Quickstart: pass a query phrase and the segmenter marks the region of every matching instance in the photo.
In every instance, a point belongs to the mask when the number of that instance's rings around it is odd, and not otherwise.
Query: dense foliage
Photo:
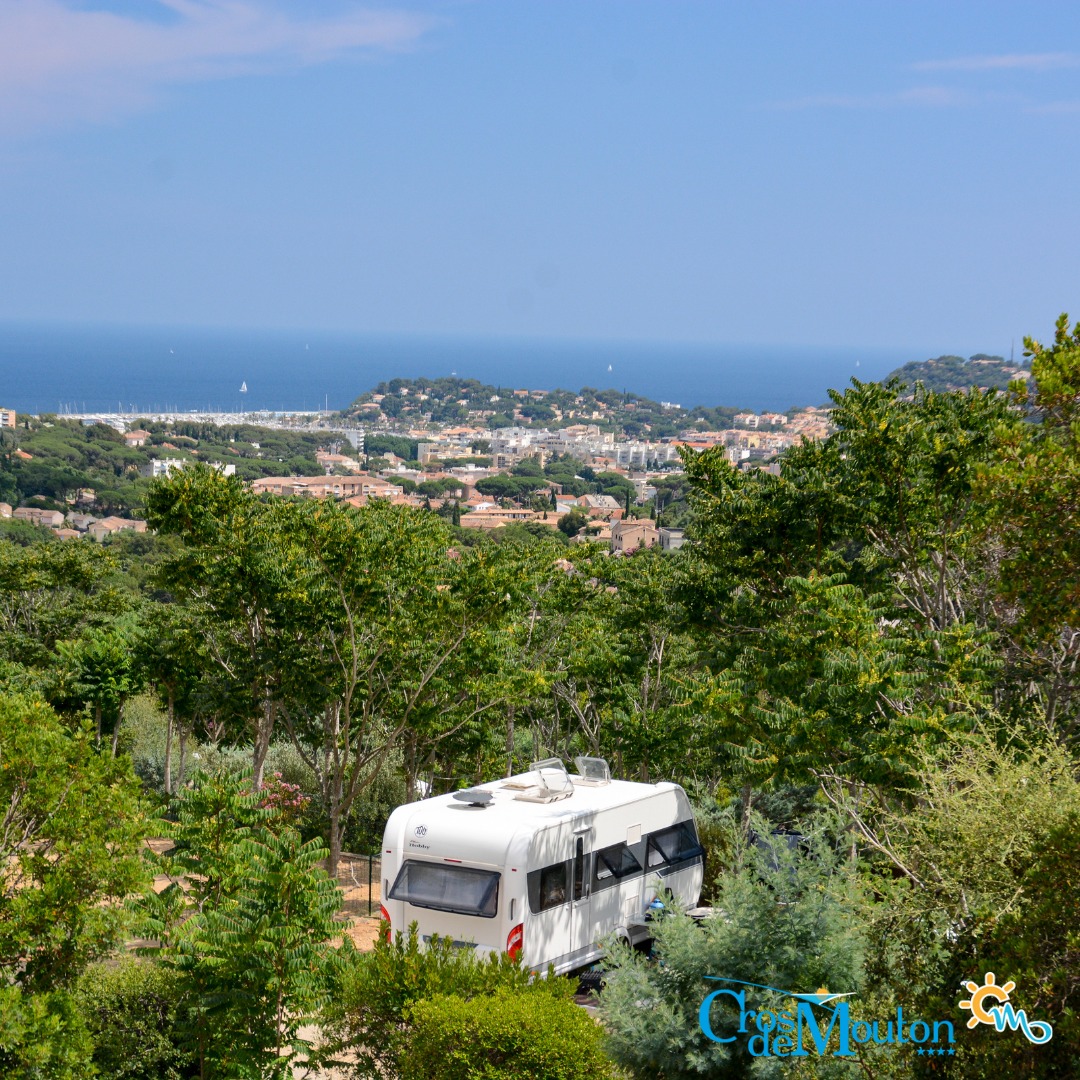
[[[258,497],[244,481],[263,468],[305,469],[302,436],[272,446],[245,429],[172,434],[177,453],[242,459],[236,476],[196,465],[149,484],[112,433],[45,419],[4,435],[0,477],[18,497],[28,476],[49,501],[128,484],[153,529],[99,546],[13,529],[0,538],[0,1060],[4,1075],[72,1077],[126,1067],[131,1075],[271,1076],[338,1058],[356,1075],[603,1075],[593,1035],[608,1033],[607,1054],[633,1076],[768,1075],[771,1065],[704,1039],[696,1015],[710,975],[805,991],[835,983],[879,1016],[900,1005],[957,1021],[957,1054],[932,1061],[879,1049],[852,1062],[803,1061],[795,1075],[1069,1076],[1080,1051],[1078,781],[1080,330],[1061,318],[1052,346],[1027,341],[1032,377],[1005,393],[891,381],[833,392],[832,436],[788,450],[776,472],[734,470],[719,449],[684,453],[683,472],[659,483],[653,511],[688,523],[686,547],[613,558],[598,544],[566,542],[586,525],[579,515],[465,538],[433,487],[433,509]],[[338,942],[337,893],[326,874],[350,845],[372,850],[394,803],[521,769],[536,758],[606,756],[617,778],[679,780],[695,800],[708,853],[708,895],[723,913],[701,927],[675,912],[657,925],[657,963],[612,948],[602,1028],[582,1021],[555,983],[535,986],[508,960],[479,966],[447,945],[422,951],[410,937],[361,954]],[[992,970],[1015,981],[1017,1006],[1054,1025],[1054,1041],[1037,1047],[1015,1032],[964,1029],[957,986]],[[550,508],[550,485],[629,497],[623,478],[561,459],[522,462],[490,492]],[[529,422],[582,408],[659,426],[668,413],[616,392],[506,398]],[[378,390],[390,408],[462,409],[505,392],[476,383],[395,381]],[[86,966],[118,953],[135,893],[152,955],[117,970]],[[154,832],[177,843],[159,862],[158,894],[150,898],[137,847]],[[416,448],[383,441],[370,448],[411,457]],[[133,1030],[145,1032],[145,1054],[124,1050]],[[90,995],[109,1006],[91,1017]]]

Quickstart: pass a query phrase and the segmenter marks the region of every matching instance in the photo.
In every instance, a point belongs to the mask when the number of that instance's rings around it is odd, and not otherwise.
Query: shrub
[[[151,963],[129,960],[117,965],[98,964],[89,968],[77,984],[76,997],[93,1040],[93,1062],[103,1076],[119,1080],[185,1080],[199,1074],[193,1057],[181,1048],[177,1034],[178,990],[174,975]]]
[[[371,952],[359,953],[346,945],[339,957],[337,983],[330,995],[333,1004],[324,1014],[324,1026],[333,1051],[346,1050],[355,1055],[354,1077],[410,1077],[410,1073],[402,1070],[402,1057],[409,1044],[409,1017],[411,1008],[420,1001],[449,994],[463,1000],[494,994],[499,989],[521,990],[529,986],[531,974],[501,953],[478,962],[468,950],[456,949],[451,941],[435,937],[422,948],[414,923],[406,936],[398,932],[393,942],[379,941]]]
[[[502,987],[481,1007],[456,995],[445,995],[419,1002],[409,1010],[412,1027],[403,1061],[403,1074],[414,1080],[577,1080],[582,1077],[598,1080],[615,1075],[602,1050],[603,1032],[597,1023],[571,1000],[573,985],[561,979],[550,979],[517,989]]]
[[[15,986],[0,987],[0,1075],[7,1080],[80,1080],[90,1074],[91,1039],[72,995],[64,991],[48,993],[27,994]]]

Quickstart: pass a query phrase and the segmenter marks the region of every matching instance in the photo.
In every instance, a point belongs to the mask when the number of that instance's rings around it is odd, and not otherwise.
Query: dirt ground
[[[360,951],[367,951],[373,948],[378,935],[379,918],[368,916],[369,902],[367,859],[356,859],[344,854],[339,866],[338,883],[342,893],[341,921],[345,926],[344,933]],[[172,847],[173,841],[162,838],[149,838],[145,841],[147,848],[157,854],[164,854]],[[377,912],[380,898],[379,881],[373,880],[371,891],[371,908]],[[167,875],[155,875],[153,886],[155,892],[161,892],[171,883]],[[134,943],[140,946],[150,943],[141,941]]]

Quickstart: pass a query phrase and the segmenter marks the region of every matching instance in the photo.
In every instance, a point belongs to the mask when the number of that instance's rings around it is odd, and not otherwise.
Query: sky
[[[0,5],[0,319],[514,337],[905,347],[940,353],[1006,352],[1027,333],[1045,338],[1060,310],[1080,316],[1080,5],[1073,3],[901,3],[482,0],[378,6],[337,0],[1,0]]]

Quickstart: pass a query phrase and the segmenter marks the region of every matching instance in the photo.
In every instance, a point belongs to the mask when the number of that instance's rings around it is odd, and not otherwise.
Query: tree
[[[709,1041],[699,1024],[699,1010],[707,994],[723,987],[745,992],[746,1009],[774,1014],[791,1007],[791,1000],[767,988],[799,992],[804,987],[842,987],[846,993],[863,989],[866,903],[847,853],[848,841],[833,823],[821,822],[807,829],[797,844],[771,833],[767,825],[755,817],[757,843],[741,841],[735,822],[730,822],[732,861],[717,883],[717,914],[698,924],[676,911],[655,922],[651,962],[628,947],[611,946],[599,1014],[609,1033],[609,1049],[616,1062],[637,1079],[690,1080],[704,1076],[786,1076],[793,1061],[773,1058],[776,1072],[766,1072],[767,1060],[756,1065],[748,1049],[749,1034],[739,1035],[740,1013],[726,996],[715,999],[709,1013],[712,1029],[725,1043]],[[837,1076],[859,1075],[839,1060]],[[862,1048],[890,1055],[893,1047]],[[711,979],[738,980],[745,985],[707,981]]]
[[[141,635],[139,626],[131,617],[117,620],[106,626],[89,628],[75,641],[58,643],[59,658],[66,669],[58,686],[54,691],[86,702],[94,711],[96,741],[100,744],[106,721],[111,729],[111,751],[114,758],[117,753],[125,701],[141,688],[143,674],[139,667],[138,654]]]
[[[148,929],[161,944],[151,950],[157,962],[173,972],[179,981],[181,1007],[187,1018],[184,1034],[198,1060],[204,1080],[239,1078],[285,1080],[298,1059],[311,1056],[312,1045],[300,1030],[313,1022],[327,1001],[327,970],[332,958],[330,942],[339,929],[334,917],[340,904],[340,892],[318,865],[327,852],[318,839],[305,843],[251,787],[251,777],[222,773],[200,776],[172,805],[175,821],[165,829],[176,845],[160,862],[172,883],[160,894],[144,900]]]
[[[8,868],[0,880],[0,981],[13,982],[33,992],[68,988],[89,962],[113,950],[128,923],[122,901],[145,888],[147,877],[139,854],[147,824],[137,782],[126,759],[97,754],[89,725],[67,731],[47,705],[12,696],[0,696],[0,866]]]
[[[295,523],[302,509],[287,500],[261,501],[235,477],[226,477],[200,465],[155,483],[148,497],[148,519],[157,529],[181,537],[185,551],[162,568],[163,583],[184,599],[198,620],[208,654],[216,670],[222,707],[251,735],[255,786],[261,786],[266,757],[281,706],[295,690],[294,681],[307,679],[304,667],[297,665],[301,613],[306,609],[307,553],[298,546]]]
[[[1032,384],[1014,383],[1011,395],[1015,407],[1028,413],[1029,424],[1002,425],[1000,459],[985,466],[981,485],[987,505],[1003,534],[1006,547],[1000,578],[1004,597],[1014,608],[1020,638],[1026,643],[1030,665],[1044,686],[1042,697],[1047,724],[1063,739],[1076,740],[1080,727],[1074,703],[1080,657],[1080,538],[1076,524],[1080,506],[1080,322],[1070,332],[1067,314],[1057,320],[1053,346],[1045,347],[1032,338],[1025,338],[1026,355],[1031,357]]]
[[[967,1034],[956,1063],[964,1076],[1022,1075],[1055,1077],[1071,1075],[1080,1050],[1080,943],[1076,931],[1080,899],[1075,883],[1080,869],[1080,791],[1074,758],[1051,740],[1030,747],[1027,737],[981,729],[955,745],[924,749],[911,785],[913,798],[907,806],[838,800],[866,854],[880,901],[869,914],[868,976],[881,986],[907,987],[907,997],[927,1014],[945,1015],[956,1008],[958,986],[991,970],[1016,983],[1015,1008],[1026,1008],[1029,1018],[1051,1021],[1055,1034],[1045,1047],[979,1030]]]
[[[442,745],[494,709],[502,696],[495,677],[500,653],[491,640],[511,617],[514,597],[532,580],[536,558],[513,548],[453,549],[446,525],[436,516],[378,502],[359,511],[331,503],[316,503],[305,511],[300,543],[310,558],[306,628],[311,647],[305,661],[313,677],[311,696],[284,709],[283,716],[296,746],[316,775],[327,816],[331,869],[336,868],[344,826],[350,809],[393,749],[401,748],[409,798]]]
[[[716,770],[746,784],[795,783],[873,785],[881,793],[903,785],[922,744],[944,741],[971,727],[990,701],[989,673],[994,666],[986,642],[964,624],[936,634],[915,635],[891,624],[887,599],[862,592],[841,576],[811,576],[785,580],[786,597],[771,604],[757,634],[744,634],[730,664],[702,682],[697,704],[708,719]]]
[[[580,510],[575,508],[560,517],[557,524],[559,530],[569,537],[575,536],[589,524],[589,518]]]

